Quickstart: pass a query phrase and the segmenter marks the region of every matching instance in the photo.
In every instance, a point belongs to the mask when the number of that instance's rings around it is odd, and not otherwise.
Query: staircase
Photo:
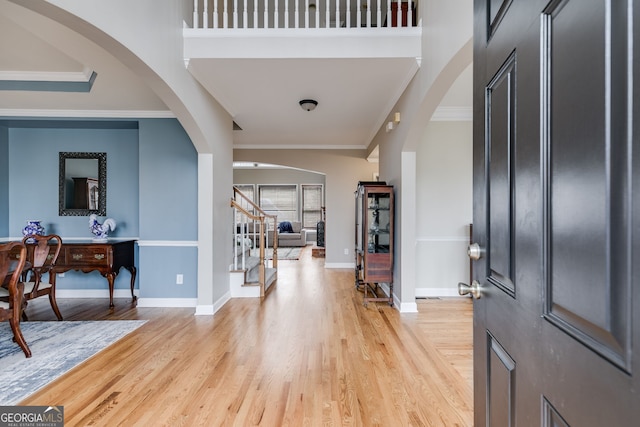
[[[275,230],[277,223],[277,217],[266,213],[238,189],[234,187],[234,196],[231,200],[230,207],[234,210],[233,239],[233,259],[230,268],[230,294],[232,298],[253,297],[265,297],[269,289],[277,281],[277,239],[269,243],[267,229]],[[265,248],[273,245],[273,255],[271,260],[267,258]]]

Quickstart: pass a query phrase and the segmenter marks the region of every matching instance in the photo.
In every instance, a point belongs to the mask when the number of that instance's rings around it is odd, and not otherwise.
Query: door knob
[[[484,254],[485,250],[477,243],[473,243],[468,246],[467,252],[468,256],[471,260],[479,260]]]
[[[471,294],[474,299],[481,299],[481,289],[479,282],[475,280],[473,280],[470,286],[466,284],[461,282],[458,285],[458,291],[459,295],[463,296],[469,294]]]

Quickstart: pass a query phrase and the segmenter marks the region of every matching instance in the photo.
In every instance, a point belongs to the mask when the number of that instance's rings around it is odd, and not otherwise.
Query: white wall
[[[325,176],[322,174],[295,169],[279,168],[267,168],[263,169],[257,168],[255,169],[234,169],[233,174],[233,183],[236,184],[319,184],[325,184]]]
[[[416,291],[421,285],[415,281],[419,263],[416,254],[417,225],[422,214],[415,206],[416,195],[416,152],[426,132],[425,128],[455,81],[468,67],[472,60],[473,0],[426,0],[421,2],[419,10],[423,28],[422,37],[422,60],[421,67],[407,89],[389,113],[388,121],[392,119],[394,112],[401,112],[401,122],[393,131],[386,133],[383,125],[369,147],[369,152],[378,146],[380,155],[380,177],[396,187],[396,235],[394,273],[394,291],[399,309],[404,312],[413,312],[418,309],[415,303]]]
[[[457,295],[457,282],[468,282],[469,272],[469,260],[466,254],[470,224],[472,219],[472,122],[430,122],[416,153],[416,193],[417,225],[416,254],[416,297]]]

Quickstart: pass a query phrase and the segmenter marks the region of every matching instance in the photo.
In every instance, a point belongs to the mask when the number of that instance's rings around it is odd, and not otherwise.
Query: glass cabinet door
[[[390,193],[377,193],[373,192],[367,194],[367,199],[366,203],[367,209],[367,222],[368,226],[367,235],[367,251],[370,253],[389,253],[390,249]]]

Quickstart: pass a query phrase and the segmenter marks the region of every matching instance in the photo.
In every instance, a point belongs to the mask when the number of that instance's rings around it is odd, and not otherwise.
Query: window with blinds
[[[259,205],[267,214],[277,215],[278,222],[287,221],[298,221],[298,198],[297,185],[259,185],[258,189]]]
[[[323,190],[323,186],[318,184],[312,184],[306,185],[302,185],[302,226],[305,228],[316,228],[317,223],[322,220]]]

